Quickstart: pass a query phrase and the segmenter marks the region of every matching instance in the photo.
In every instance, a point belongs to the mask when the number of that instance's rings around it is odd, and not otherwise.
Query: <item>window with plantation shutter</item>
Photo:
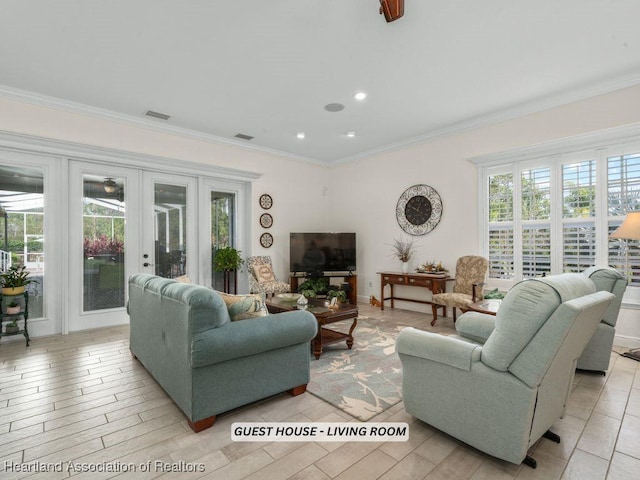
[[[524,278],[546,275],[550,273],[551,269],[551,237],[549,224],[533,226],[523,228],[522,232],[522,273]]]
[[[513,245],[514,235],[513,212],[513,174],[502,174],[489,177],[489,278],[511,279],[514,275],[514,254]]]
[[[506,289],[521,279],[568,272],[582,272],[590,267],[608,265],[625,274],[629,281],[623,303],[640,306],[640,240],[609,238],[610,234],[620,226],[629,212],[640,212],[640,126],[637,134],[625,143],[613,135],[610,143],[596,141],[584,146],[576,139],[566,143],[556,142],[540,147],[525,148],[511,153],[504,152],[471,159],[481,168],[483,212],[482,222],[484,239],[481,252],[489,258],[490,270],[488,286]]]
[[[521,173],[522,249],[522,276],[526,278],[540,276],[549,274],[551,270],[551,226],[549,222],[551,213],[551,204],[550,200],[551,190],[551,168],[540,168],[536,169],[526,170]]]
[[[513,226],[504,225],[491,227],[489,231],[489,278],[509,279],[514,277],[514,271]]]
[[[562,217],[562,266],[564,272],[580,272],[596,263],[596,231],[595,226],[596,204],[596,160],[586,160],[562,165],[562,196],[563,202]]]

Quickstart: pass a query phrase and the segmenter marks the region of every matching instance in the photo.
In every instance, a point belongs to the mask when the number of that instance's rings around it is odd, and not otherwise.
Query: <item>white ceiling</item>
[[[378,12],[379,0],[109,0],[0,0],[0,86],[0,95],[19,97],[102,115],[124,115],[129,121],[144,121],[162,128],[185,130],[220,141],[230,142],[318,162],[341,162],[466,127],[504,119],[640,83],[640,0],[609,0],[405,0],[405,17],[388,24]],[[143,116],[148,109],[172,115],[168,122]],[[344,111],[330,114],[323,108],[328,103],[343,103]],[[251,142],[233,138],[238,132],[256,137]],[[362,103],[352,98],[358,90],[369,95]],[[303,141],[295,137],[301,131],[307,134]],[[353,139],[346,136],[347,130],[357,132]]]

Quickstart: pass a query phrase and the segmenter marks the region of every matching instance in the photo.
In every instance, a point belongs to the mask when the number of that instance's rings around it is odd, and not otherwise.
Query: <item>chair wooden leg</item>
[[[456,307],[453,307],[453,319],[454,323],[456,322],[457,318],[457,316]]]
[[[431,326],[434,326],[437,319],[437,306],[434,304],[432,304],[432,314],[433,318],[431,322]]]

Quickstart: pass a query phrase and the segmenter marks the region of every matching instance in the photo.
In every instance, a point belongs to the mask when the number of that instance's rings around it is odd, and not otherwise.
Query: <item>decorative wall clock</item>
[[[259,199],[259,202],[260,206],[264,209],[269,209],[272,207],[273,203],[272,197],[268,194],[262,194]]]
[[[438,193],[431,186],[420,184],[411,187],[404,191],[397,202],[396,211],[396,217],[399,225],[408,234],[417,236],[424,235],[434,229],[440,221],[442,214],[442,202]]]
[[[272,246],[273,242],[273,236],[269,233],[263,233],[260,237],[260,243],[263,248],[268,248]]]
[[[270,228],[273,224],[273,217],[268,213],[263,213],[260,217],[260,223],[261,227],[266,228]]]

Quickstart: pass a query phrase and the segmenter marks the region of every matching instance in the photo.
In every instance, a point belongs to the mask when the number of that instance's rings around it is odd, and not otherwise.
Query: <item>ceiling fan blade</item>
[[[387,22],[391,22],[398,19],[403,16],[404,12],[404,0],[380,0],[380,13],[384,15]]]

